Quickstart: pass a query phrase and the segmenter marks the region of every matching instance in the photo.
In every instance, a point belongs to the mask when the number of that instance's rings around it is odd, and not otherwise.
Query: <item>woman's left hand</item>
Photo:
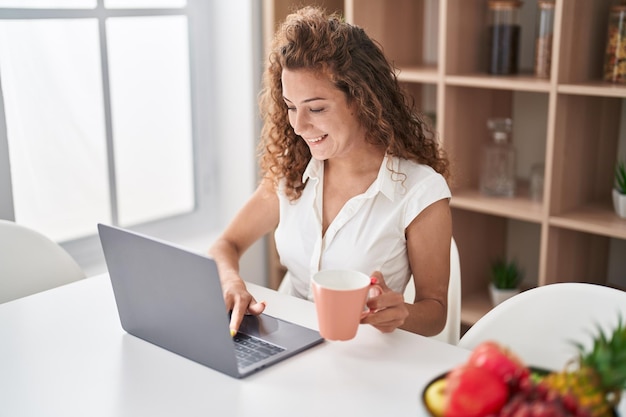
[[[386,333],[391,332],[403,324],[410,313],[404,302],[404,298],[402,294],[393,291],[387,287],[381,272],[375,271],[370,276],[378,282],[372,285],[367,303],[367,306],[370,311],[365,317],[361,319],[361,324],[370,324],[382,332]]]

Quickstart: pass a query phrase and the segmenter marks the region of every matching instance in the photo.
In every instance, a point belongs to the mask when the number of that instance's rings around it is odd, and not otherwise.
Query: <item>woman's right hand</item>
[[[223,296],[227,309],[232,312],[230,326],[232,334],[238,330],[245,314],[259,315],[265,308],[264,302],[258,303],[247,290],[246,286],[239,273],[239,261],[244,252],[255,242],[276,228],[279,218],[279,203],[272,180],[264,180],[258,187],[253,195],[237,214],[222,234],[209,249],[208,255],[216,261],[223,292]]]
[[[259,315],[265,310],[265,301],[257,302],[255,299],[248,291],[243,280],[239,277],[235,278],[233,277],[222,282],[223,295],[227,310],[231,312],[230,328],[231,336],[236,334],[245,315],[248,314]]]

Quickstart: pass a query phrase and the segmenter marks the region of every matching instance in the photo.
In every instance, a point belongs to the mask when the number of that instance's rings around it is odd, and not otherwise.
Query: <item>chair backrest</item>
[[[73,258],[58,244],[42,234],[26,227],[7,220],[0,220],[0,303],[8,301],[49,289],[84,278],[85,274]]]
[[[448,297],[447,320],[444,329],[438,334],[431,338],[455,345],[459,342],[461,321],[461,272],[458,248],[453,237],[451,241],[450,258],[450,275],[448,289]],[[415,289],[412,276],[405,290],[404,295],[405,302],[409,303],[413,303],[415,298]]]
[[[471,350],[485,340],[494,340],[510,348],[528,365],[551,370],[562,370],[569,361],[576,358],[578,352],[573,342],[589,347],[599,328],[606,333],[616,326],[620,315],[626,321],[626,292],[616,289],[596,284],[570,282],[544,285],[523,292],[499,304],[478,320],[465,334],[458,345]]]

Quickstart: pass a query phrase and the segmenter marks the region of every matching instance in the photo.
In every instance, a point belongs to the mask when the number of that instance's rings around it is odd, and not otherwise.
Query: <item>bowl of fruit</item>
[[[422,400],[431,417],[562,417],[607,417],[616,416],[615,407],[620,402],[622,391],[626,389],[626,329],[621,320],[616,329],[608,336],[601,332],[594,339],[590,350],[577,343],[579,354],[565,369],[558,371],[537,369],[525,365],[513,351],[494,341],[486,341],[475,347],[465,363],[433,379],[423,390]]]

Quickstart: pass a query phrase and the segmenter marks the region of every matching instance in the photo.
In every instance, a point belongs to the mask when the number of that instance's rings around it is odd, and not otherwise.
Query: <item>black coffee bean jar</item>
[[[488,31],[487,35],[488,43],[488,73],[496,75],[509,75],[518,73],[519,48],[520,46],[521,28],[519,21],[519,9],[522,5],[522,1],[516,0],[488,0]]]

